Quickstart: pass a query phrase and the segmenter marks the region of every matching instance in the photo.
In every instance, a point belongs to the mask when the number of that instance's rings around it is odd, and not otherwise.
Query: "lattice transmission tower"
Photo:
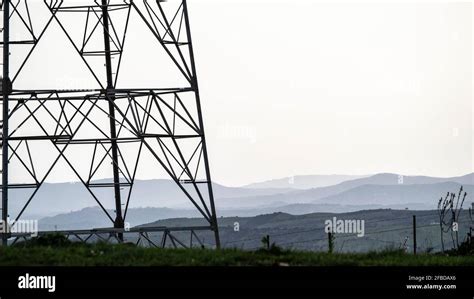
[[[61,231],[68,237],[84,241],[96,238],[105,238],[122,242],[131,233],[135,233],[137,242],[146,241],[157,246],[193,246],[193,239],[203,247],[199,233],[211,233],[215,246],[219,247],[219,235],[206,144],[187,5],[186,0],[157,1],[139,0],[91,0],[71,1],[49,0],[40,1],[16,0],[3,0],[0,5],[3,18],[1,47],[3,72],[2,79],[2,133],[1,206],[3,223],[13,224],[23,218],[26,211],[31,215],[40,203],[34,202],[50,177],[68,169],[110,222],[110,227]],[[144,227],[127,230],[125,226],[130,203],[136,199],[134,186],[142,165],[164,174],[172,180],[191,206],[202,216],[203,221],[194,226]],[[4,246],[26,236],[20,233],[6,233],[1,234]],[[67,195],[60,194],[54,199],[62,203],[69,201]],[[148,232],[162,239],[160,243],[152,241]],[[176,235],[189,235],[190,243],[181,239]],[[104,197],[104,189],[113,195]]]

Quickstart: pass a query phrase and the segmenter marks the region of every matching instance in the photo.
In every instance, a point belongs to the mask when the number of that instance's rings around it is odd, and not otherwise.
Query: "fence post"
[[[329,232],[328,233],[328,252],[331,253],[333,252],[333,236],[331,231]]]
[[[416,255],[417,248],[416,231],[416,215],[413,215],[413,254]]]

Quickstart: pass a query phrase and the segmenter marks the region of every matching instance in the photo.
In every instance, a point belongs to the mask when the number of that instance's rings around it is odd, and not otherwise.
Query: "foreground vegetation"
[[[276,247],[251,251],[245,251],[234,249],[213,250],[205,249],[168,249],[135,247],[131,244],[108,244],[102,243],[92,244],[72,243],[66,240],[57,239],[44,241],[40,239],[36,241],[7,247],[0,247],[0,266],[444,266],[474,266],[474,255],[459,255],[452,252],[448,255],[434,254],[420,254],[416,256],[397,250],[386,250],[377,252],[361,253],[329,253],[282,250]]]

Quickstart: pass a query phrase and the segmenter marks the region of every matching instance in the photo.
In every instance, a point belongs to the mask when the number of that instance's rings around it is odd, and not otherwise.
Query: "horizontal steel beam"
[[[38,232],[38,236],[41,236],[53,234],[76,235],[103,234],[117,234],[121,233],[126,234],[136,233],[153,232],[176,232],[197,231],[201,231],[212,230],[212,226],[191,226],[177,227],[155,226],[148,227],[134,227],[129,229],[119,228],[101,228],[78,230],[68,230],[46,231],[42,231]],[[31,236],[31,233],[11,233],[10,236],[13,237],[27,237]]]

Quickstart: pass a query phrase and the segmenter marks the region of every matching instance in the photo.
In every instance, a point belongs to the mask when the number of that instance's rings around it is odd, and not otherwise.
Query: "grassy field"
[[[142,248],[124,244],[120,245],[102,244],[69,244],[60,246],[29,245],[25,246],[0,247],[0,266],[346,266],[350,265],[359,266],[474,266],[474,256],[448,256],[429,254],[422,254],[415,256],[398,251],[389,250],[377,252],[347,254],[333,254],[317,252],[285,251],[269,252],[265,250],[249,251],[244,251],[236,249],[213,250],[203,249],[174,249]]]

